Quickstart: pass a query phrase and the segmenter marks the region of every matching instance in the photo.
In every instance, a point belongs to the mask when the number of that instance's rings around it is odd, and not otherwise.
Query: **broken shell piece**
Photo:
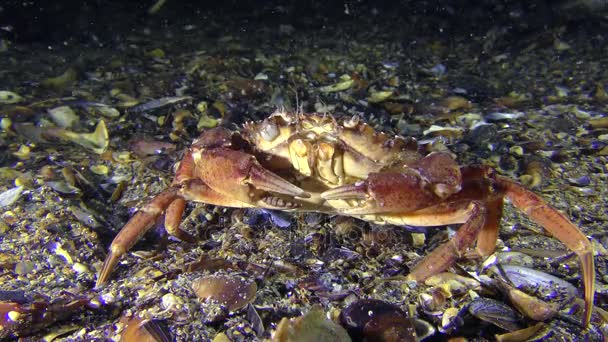
[[[97,105],[87,107],[87,111],[92,114],[96,115],[100,115],[109,118],[115,118],[120,116],[120,112],[115,108],[101,104],[97,104]]]
[[[69,128],[73,126],[79,119],[78,115],[68,106],[61,106],[55,108],[49,109],[48,112],[52,119],[54,123],[63,128]]]
[[[472,108],[472,103],[464,97],[454,95],[456,96],[449,96],[441,100],[439,105],[444,108],[448,111],[463,110],[468,110]]]
[[[19,95],[13,92],[9,91],[1,90],[0,93],[0,104],[12,104],[20,102],[24,99]]]
[[[443,283],[454,282],[454,281],[464,285],[470,289],[476,288],[480,286],[480,282],[475,279],[447,272],[443,272],[432,276],[428,278],[424,281],[426,285],[433,286],[438,286]]]
[[[389,91],[372,91],[370,95],[366,100],[370,103],[379,103],[384,101],[388,99],[393,95],[393,91],[391,90],[387,90]]]
[[[461,137],[464,131],[462,128],[456,127],[443,127],[435,125],[433,125],[423,132],[423,135],[428,135],[432,133],[433,137],[438,135],[448,137],[452,137],[456,138]]]
[[[320,341],[345,342],[351,341],[348,334],[343,327],[326,318],[322,309],[317,307],[313,309],[303,316],[291,319],[283,317],[272,337],[272,342],[291,342]]]
[[[16,202],[20,197],[21,194],[23,190],[23,186],[19,186],[12,188],[1,193],[0,194],[0,208],[2,208],[10,206]]]
[[[98,165],[94,165],[90,166],[90,170],[94,173],[98,175],[107,175],[109,171],[109,169],[106,165],[102,164],[96,164]]]
[[[489,121],[515,120],[522,117],[525,115],[524,112],[515,112],[511,113],[507,112],[494,112],[485,116],[485,119]]]
[[[124,318],[120,320],[126,325],[126,329],[122,332],[120,342],[167,342],[172,341],[172,337],[167,327],[159,320],[150,320],[137,317],[133,317],[129,319]]]
[[[100,120],[95,129],[92,133],[77,133],[69,130],[58,128],[51,128],[45,132],[46,137],[57,138],[68,140],[87,148],[99,154],[103,153],[107,148],[109,144],[109,135],[104,121]]]
[[[342,75],[337,83],[331,85],[325,86],[319,88],[319,91],[327,93],[330,92],[337,92],[346,90],[352,87],[354,80],[348,75]]]
[[[19,149],[15,152],[13,152],[13,155],[22,160],[26,160],[30,158],[31,149],[29,146],[25,145],[20,145]]]
[[[448,332],[456,326],[461,325],[457,322],[462,320],[460,317],[460,310],[456,308],[452,307],[445,310],[442,316],[441,320],[440,331],[443,332]]]
[[[213,300],[226,307],[230,311],[235,311],[244,307],[255,299],[257,290],[257,286],[255,282],[247,282],[237,277],[232,277],[225,275],[220,275],[216,276],[208,276],[197,279],[193,282],[192,287],[197,296],[202,300]]]

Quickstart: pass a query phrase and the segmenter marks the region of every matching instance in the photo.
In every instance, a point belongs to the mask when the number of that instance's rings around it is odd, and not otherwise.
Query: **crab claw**
[[[246,203],[252,203],[257,195],[262,195],[259,191],[276,193],[294,197],[309,198],[310,194],[261,166],[254,156],[243,152],[224,148],[215,149],[202,151],[194,157],[197,168],[196,175],[206,184],[215,191],[227,197]]]
[[[329,201],[336,200],[361,200],[358,206],[343,209],[339,209],[342,213],[350,215],[361,215],[381,213],[405,213],[414,211],[428,206],[432,204],[437,200],[437,196],[425,187],[425,183],[419,175],[414,172],[384,172],[382,173],[371,173],[365,181],[361,181],[351,185],[345,185],[326,191],[321,194],[322,198]]]

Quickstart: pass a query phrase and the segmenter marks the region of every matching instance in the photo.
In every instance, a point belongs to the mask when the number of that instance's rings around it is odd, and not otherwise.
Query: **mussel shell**
[[[492,299],[480,297],[474,300],[469,306],[469,312],[474,316],[483,321],[491,323],[508,331],[514,331],[520,329],[519,323],[521,319],[521,315],[507,305]]]
[[[353,303],[342,311],[339,318],[340,323],[344,326],[351,337],[353,341],[416,341],[416,332],[413,321],[408,318],[406,313],[397,306],[380,300],[370,299],[364,299]]]
[[[496,273],[503,278],[504,281],[525,292],[539,297],[544,300],[563,303],[569,302],[574,299],[577,293],[576,288],[568,282],[552,275],[534,269],[521,266],[509,265],[499,265]]]

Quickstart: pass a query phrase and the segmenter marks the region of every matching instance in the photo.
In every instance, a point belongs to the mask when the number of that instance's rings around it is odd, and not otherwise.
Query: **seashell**
[[[62,194],[71,195],[78,195],[82,193],[81,189],[78,188],[72,185],[65,181],[48,181],[44,183],[55,191]]]
[[[442,316],[441,321],[440,331],[444,332],[448,332],[458,326],[462,325],[462,319],[460,316],[460,310],[456,308],[452,307],[445,310]]]
[[[89,106],[87,108],[87,112],[92,113],[90,114],[98,115],[109,118],[115,118],[120,116],[120,112],[115,108],[106,105],[100,104],[95,104],[97,105]]]
[[[283,317],[272,336],[272,342],[291,342],[320,341],[345,342],[351,341],[345,329],[341,326],[326,318],[324,313],[321,308],[316,307],[304,315],[296,318],[290,319]]]
[[[0,193],[0,208],[2,208],[10,206],[16,202],[20,197],[23,190],[23,186],[19,186],[12,188]]]
[[[182,96],[178,97],[165,97],[157,99],[152,100],[142,104],[129,108],[129,112],[136,113],[141,113],[154,110],[168,105],[192,99],[192,97],[188,96]]]
[[[109,171],[109,167],[103,164],[98,164],[96,165],[91,165],[89,168],[92,172],[98,175],[107,175]]]
[[[30,158],[31,154],[31,149],[29,146],[25,145],[20,145],[18,150],[17,151],[12,153],[13,155],[22,160],[26,160]]]
[[[436,125],[432,125],[432,126],[428,128],[429,129],[423,131],[423,135],[427,135],[432,133],[433,136],[442,135],[440,136],[453,137],[461,137],[464,131],[462,128],[456,127],[444,127]]]
[[[125,321],[126,329],[122,332],[120,342],[169,342],[173,340],[169,331],[163,321],[157,320],[150,320],[137,317],[133,317]],[[120,320],[124,321],[125,319]]]
[[[438,78],[444,76],[447,70],[447,67],[443,64],[440,63],[435,65],[429,69],[428,70],[429,73]]]
[[[444,283],[443,286],[432,287],[427,291],[430,293],[422,293],[418,296],[418,300],[423,310],[429,313],[436,313],[442,310],[446,303],[448,298],[452,296],[450,285]]]
[[[217,334],[212,341],[213,342],[231,342],[231,341],[225,333],[220,332],[220,333]]]
[[[485,116],[485,119],[489,121],[513,120],[518,119],[524,116],[526,114],[523,112],[515,112],[511,113],[507,112],[494,112]]]
[[[575,287],[571,284],[564,280],[549,274],[536,270],[522,266],[508,265],[501,265],[491,269],[506,282],[511,284],[522,291],[534,293],[537,296],[545,300],[557,301],[563,303],[570,302],[575,297],[577,292]]]
[[[225,306],[228,311],[235,311],[244,307],[255,300],[257,290],[257,286],[255,282],[248,282],[236,277],[232,277],[225,275],[218,275],[214,276],[206,276],[198,279],[193,282],[192,287],[196,295],[202,300],[212,300],[218,302],[220,305]]]
[[[436,331],[435,327],[431,324],[421,319],[414,319],[413,322],[415,328],[416,340],[416,341],[420,342],[429,337],[435,335]]]
[[[109,135],[104,121],[100,120],[93,132],[89,133],[77,133],[66,129],[56,128],[52,128],[44,132],[47,137],[54,138],[58,138],[68,140],[87,148],[99,154],[103,153],[107,148],[109,144]]]
[[[502,303],[492,299],[479,297],[472,302],[469,306],[469,311],[471,314],[479,319],[493,324],[508,331],[514,331],[519,329],[519,321],[521,320],[521,316],[514,310],[510,307]]]
[[[11,91],[1,90],[0,91],[0,104],[14,104],[22,101],[23,99],[21,96]]]
[[[457,110],[468,110],[472,108],[471,102],[465,98],[461,96],[448,96],[440,101],[439,106],[446,109],[451,112]]]
[[[530,256],[526,254],[521,252],[509,251],[501,252],[496,253],[496,263],[501,264],[519,265],[524,266],[530,266],[534,265],[534,259]]]
[[[80,222],[89,227],[94,228],[99,228],[103,226],[98,222],[93,213],[86,209],[81,208],[76,206],[71,206],[67,209],[76,217],[76,219]]]
[[[331,85],[325,86],[319,88],[319,91],[326,93],[343,91],[348,89],[351,88],[354,83],[354,80],[348,75],[343,75],[339,77],[339,82],[336,83]]]
[[[62,106],[50,109],[49,108],[48,112],[50,116],[54,123],[63,128],[68,128],[72,127],[75,123],[79,121],[78,115],[68,106]]]
[[[416,330],[413,322],[402,309],[393,304],[379,300],[373,299],[365,299],[354,302],[341,312],[339,318],[340,322],[347,330],[353,341],[416,341]]]
[[[384,101],[388,99],[393,95],[393,91],[391,90],[387,90],[389,91],[372,91],[370,95],[368,96],[367,101],[370,103],[379,103]]]

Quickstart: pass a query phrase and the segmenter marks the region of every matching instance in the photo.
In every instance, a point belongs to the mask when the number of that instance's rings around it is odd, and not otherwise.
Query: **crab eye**
[[[275,122],[274,121],[264,120],[261,126],[260,130],[260,134],[261,136],[264,140],[269,142],[275,139],[279,134],[279,130]]]

